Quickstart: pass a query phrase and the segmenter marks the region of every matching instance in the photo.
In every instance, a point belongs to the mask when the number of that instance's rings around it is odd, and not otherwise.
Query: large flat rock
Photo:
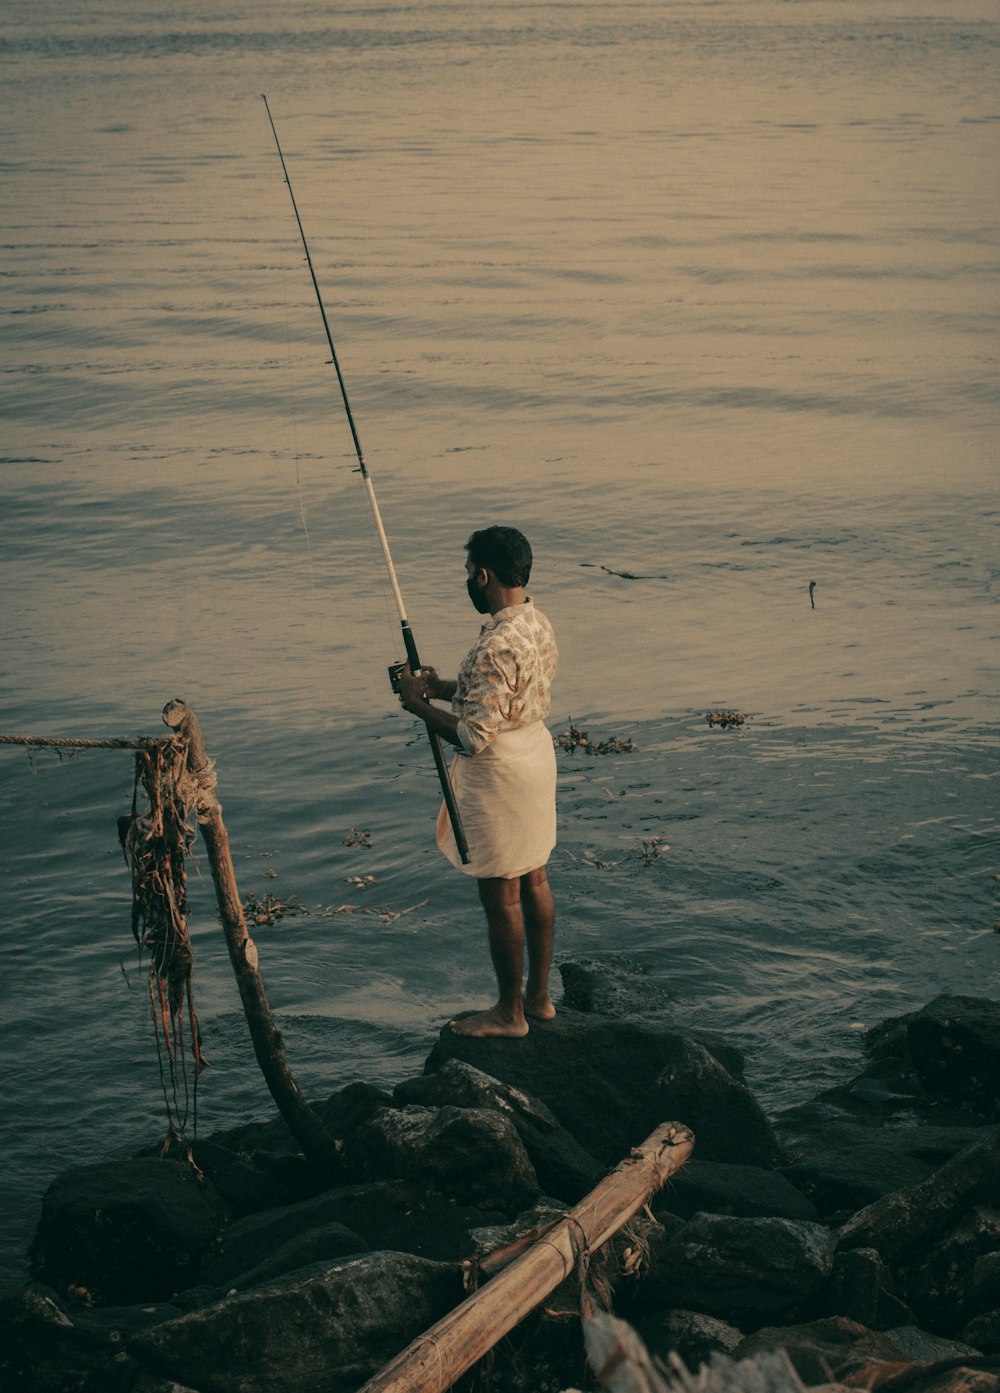
[[[477,1039],[460,1036],[445,1026],[425,1065],[425,1073],[434,1073],[450,1059],[458,1059],[541,1100],[584,1148],[606,1164],[617,1162],[664,1121],[680,1121],[696,1133],[698,1158],[770,1167],[777,1160],[777,1146],[771,1126],[750,1090],[697,1038],[648,1020],[623,1020],[563,1011],[554,1021],[535,1025],[523,1039]]]

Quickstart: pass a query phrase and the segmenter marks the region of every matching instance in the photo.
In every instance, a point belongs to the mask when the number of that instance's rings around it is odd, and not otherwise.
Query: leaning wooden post
[[[216,779],[213,763],[208,756],[197,718],[184,701],[176,698],[165,705],[162,721],[185,737],[187,744],[187,770],[191,783],[190,792],[207,851],[229,954],[242,1000],[256,1057],[272,1096],[286,1124],[308,1159],[325,1170],[336,1165],[336,1150],[332,1140],[300,1091],[287,1064],[282,1037],[274,1021],[258,968],[258,951],[248,932],[235,877],[228,837],[215,789]]]
[[[358,1393],[442,1393],[575,1270],[582,1256],[584,1260],[611,1238],[687,1160],[694,1146],[694,1134],[680,1123],[663,1123],[580,1203],[538,1238],[532,1247],[420,1337],[360,1389]]]

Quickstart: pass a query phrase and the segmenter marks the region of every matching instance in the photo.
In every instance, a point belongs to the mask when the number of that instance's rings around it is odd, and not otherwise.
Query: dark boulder
[[[275,1205],[293,1204],[321,1193],[331,1185],[348,1181],[345,1168],[335,1160],[332,1166],[316,1167],[300,1152],[299,1145],[280,1115],[267,1121],[248,1122],[216,1133],[206,1141],[195,1143],[195,1158],[231,1204],[238,1217]],[[378,1088],[358,1081],[311,1105],[334,1143],[343,1143],[355,1130],[393,1102],[389,1094]],[[205,1165],[197,1158],[205,1155]]]
[[[583,960],[560,964],[559,970],[563,991],[562,1006],[575,1011],[620,1017],[663,1011],[672,999],[667,989],[650,981],[639,964],[628,960]]]
[[[409,1104],[439,1107],[449,1105],[467,1108],[492,1108],[510,1120],[522,1141],[543,1193],[571,1204],[576,1203],[595,1186],[605,1170],[600,1163],[575,1140],[544,1103],[458,1059],[450,1059],[436,1072],[405,1081],[394,1089],[393,1102],[398,1106]]]
[[[5,1292],[0,1299],[0,1387],[7,1393],[69,1393],[76,1390],[112,1393],[113,1382],[107,1371],[120,1356],[126,1339],[146,1328],[178,1315],[177,1308],[167,1303],[146,1303],[132,1307],[91,1310],[62,1301],[54,1291],[38,1283],[32,1282]],[[127,1379],[127,1386],[131,1391],[132,1379]]]
[[[787,1117],[779,1122],[788,1160],[780,1169],[787,1180],[811,1199],[820,1215],[831,1222],[842,1221],[860,1209],[893,1192],[926,1179],[944,1162],[939,1151],[935,1160],[928,1158],[929,1128],[919,1127],[875,1129],[819,1115],[791,1136]],[[977,1134],[974,1130],[964,1130],[955,1138],[949,1128],[950,1154],[955,1154]]]
[[[1000,1244],[994,1244],[991,1249],[974,1258],[971,1272],[968,1277],[966,1296],[963,1305],[963,1314],[967,1320],[971,1312],[984,1313],[1000,1307]],[[991,1226],[995,1226],[997,1218],[995,1210],[990,1217]]]
[[[940,997],[917,1012],[888,1020],[865,1036],[866,1066],[860,1075],[776,1116],[775,1129],[786,1153],[785,1175],[813,1199],[822,1217],[842,1224],[852,1213],[897,1190],[920,1183],[983,1135],[1000,1095],[1000,1052],[1000,1004],[978,998]]]
[[[657,1267],[649,1275],[635,1299],[643,1311],[681,1306],[709,1314],[751,1330],[774,1318],[792,1319],[817,1296],[830,1277],[833,1259],[833,1238],[822,1225],[804,1221],[699,1214],[681,1228],[668,1244]]]
[[[1000,1307],[977,1316],[965,1326],[961,1333],[962,1340],[987,1354],[1000,1355]]]
[[[562,1007],[573,1012],[631,1019],[637,1016],[660,1017],[659,1024],[665,1024],[663,1013],[674,997],[670,990],[650,980],[645,967],[634,960],[618,957],[598,960],[586,959],[559,964],[563,988]],[[713,1032],[688,1028],[685,1032],[701,1044],[734,1076],[742,1080],[744,1065],[742,1052],[723,1037]]]
[[[899,1348],[907,1359],[915,1363],[926,1364],[934,1363],[960,1356],[964,1358],[979,1358],[981,1350],[966,1343],[934,1335],[914,1325],[891,1328],[883,1333]]]
[[[777,1217],[815,1221],[819,1218],[814,1204],[783,1176],[775,1172],[754,1166],[706,1161],[695,1155],[670,1181],[654,1202],[654,1211],[665,1210],[682,1218],[689,1218],[698,1211],[746,1217]]]
[[[963,1151],[921,1184],[889,1194],[856,1214],[841,1228],[838,1238],[840,1247],[875,1247],[890,1264],[921,1256],[955,1226],[960,1216],[979,1204],[1000,1205],[1000,1127],[985,1132],[981,1140]]]
[[[743,1333],[734,1326],[719,1318],[681,1308],[675,1308],[649,1314],[637,1323],[638,1331],[650,1352],[665,1361],[670,1354],[676,1354],[691,1371],[696,1371],[716,1353],[733,1356],[744,1339]]]
[[[106,1352],[95,1351],[91,1342],[81,1337],[73,1323],[66,1304],[49,1287],[31,1282],[18,1288],[6,1291],[0,1297],[0,1388],[15,1390],[20,1393],[60,1393],[64,1389],[83,1387],[91,1371],[107,1360]]]
[[[265,1247],[260,1250],[255,1264],[231,1279],[231,1290],[239,1291],[266,1284],[289,1273],[306,1267],[329,1266],[339,1259],[368,1251],[368,1245],[353,1231],[334,1221],[302,1232],[272,1251]]]
[[[304,1265],[372,1250],[391,1249],[435,1260],[457,1262],[472,1252],[469,1229],[503,1219],[499,1211],[459,1205],[445,1196],[430,1194],[413,1182],[389,1181],[338,1187],[305,1201],[239,1220],[223,1232],[198,1280],[218,1292],[246,1286],[260,1279],[256,1269],[263,1262],[287,1261],[300,1252]]]
[[[311,1106],[332,1139],[341,1140],[383,1108],[391,1106],[392,1100],[389,1093],[372,1085],[357,1082],[346,1086],[321,1101],[313,1102]],[[209,1140],[245,1158],[270,1157],[280,1155],[293,1156],[299,1153],[299,1145],[281,1117],[277,1116],[265,1121],[251,1121],[213,1134]]]
[[[460,1059],[545,1103],[582,1146],[605,1164],[615,1164],[664,1121],[680,1121],[695,1130],[700,1158],[772,1166],[778,1151],[769,1122],[746,1086],[695,1038],[646,1020],[617,1020],[564,1012],[554,1020],[532,1029],[524,1039],[478,1039],[461,1036],[445,1027],[424,1068],[427,1073],[437,1072],[450,1059]]]
[[[1000,1362],[984,1356],[959,1356],[929,1363],[908,1362],[889,1364],[881,1360],[867,1368],[862,1368],[850,1377],[850,1386],[865,1389],[877,1389],[879,1393],[1000,1393]]]
[[[43,1197],[42,1213],[31,1251],[33,1275],[62,1294],[79,1288],[101,1305],[165,1300],[195,1279],[203,1257],[228,1219],[228,1210],[218,1191],[189,1165],[169,1160],[138,1159],[73,1168],[59,1175]]]
[[[890,1366],[906,1360],[902,1350],[887,1336],[867,1329],[858,1323],[844,1318],[833,1318],[803,1324],[762,1328],[745,1339],[734,1356],[740,1360],[752,1358],[768,1350],[785,1350],[801,1380],[807,1385],[824,1385],[831,1379],[846,1380],[859,1371],[881,1363]]]
[[[391,1095],[384,1090],[362,1082],[356,1082],[329,1096],[325,1102],[314,1104],[314,1110],[320,1118],[330,1136],[338,1140],[346,1140],[361,1126],[392,1105]]]
[[[307,1270],[157,1326],[129,1341],[129,1354],[151,1373],[192,1385],[202,1393],[301,1393],[321,1387],[329,1393],[355,1393],[355,1389],[462,1298],[461,1279],[455,1267],[400,1253],[380,1252],[354,1257],[319,1272]]]
[[[807,1387],[830,1388],[829,1378],[837,1379],[836,1388],[878,1389],[880,1393],[998,1393],[1000,1363],[974,1351],[940,1354],[943,1349],[958,1351],[961,1347],[950,1342],[940,1341],[935,1355],[933,1342],[919,1331],[894,1331],[882,1336],[868,1330],[854,1341],[846,1328],[843,1347],[838,1344],[836,1327],[850,1327],[851,1322],[829,1321],[807,1326],[759,1331],[740,1348],[740,1358],[759,1354],[761,1348],[777,1347],[783,1349]]]
[[[962,1325],[996,1305],[996,1255],[1000,1250],[1000,1129],[992,1129],[975,1145],[966,1149],[925,1181],[885,1197],[853,1216],[837,1236],[841,1251],[862,1247],[876,1249],[891,1271],[900,1294],[928,1330],[947,1335],[956,1335]]]
[[[198,1169],[208,1179],[223,1198],[231,1214],[238,1216],[259,1212],[275,1203],[275,1184],[259,1167],[249,1163],[232,1150],[208,1140],[196,1141],[191,1145],[191,1156]]]
[[[976,1206],[967,1212],[918,1260],[911,1258],[907,1264],[905,1287],[907,1298],[916,1313],[927,1321],[930,1329],[956,1333],[972,1319],[1000,1304],[1000,1208]]]
[[[239,1219],[221,1233],[199,1276],[199,1284],[218,1289],[246,1285],[246,1276],[262,1262],[286,1250],[293,1250],[299,1243],[312,1244],[314,1235],[328,1235],[335,1250],[330,1253],[331,1259],[365,1251],[371,1246],[343,1221],[345,1188],[339,1188],[296,1204],[276,1208]],[[351,1247],[341,1248],[341,1241],[353,1243]]]
[[[134,1381],[130,1381],[126,1389],[125,1385],[121,1385],[121,1393],[198,1393],[200,1391],[178,1383],[174,1380],[164,1380],[140,1371]],[[117,1393],[117,1387],[108,1387],[101,1389],[99,1393]]]
[[[873,1058],[898,1058],[912,1070],[926,1094],[950,1106],[959,1106],[987,1119],[1000,1120],[1000,1002],[976,997],[940,995],[920,1010],[883,1023],[871,1032],[865,1044]]]
[[[875,1331],[888,1330],[913,1320],[913,1312],[899,1296],[892,1272],[874,1248],[853,1248],[835,1251],[831,1278],[816,1302],[818,1316],[843,1317]]]
[[[355,1179],[407,1178],[437,1190],[447,1190],[452,1197],[464,1204],[484,1203],[513,1216],[536,1198],[541,1189],[520,1137],[508,1118],[492,1110],[448,1107],[433,1109],[410,1105],[403,1108],[386,1108],[354,1132],[346,1148],[348,1170]]]

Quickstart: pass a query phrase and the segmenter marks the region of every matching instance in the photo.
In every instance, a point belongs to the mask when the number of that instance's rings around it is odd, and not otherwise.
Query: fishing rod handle
[[[428,734],[443,796],[457,847],[463,864],[467,865],[471,860],[460,812],[454,794],[440,739],[436,732],[427,727]],[[401,627],[410,672],[418,672],[421,665],[414,637],[408,623],[404,620]]]

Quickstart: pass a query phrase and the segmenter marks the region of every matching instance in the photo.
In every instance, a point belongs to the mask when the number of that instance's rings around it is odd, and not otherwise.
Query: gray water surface
[[[560,844],[552,860],[562,958],[619,954],[666,988],[672,1020],[723,1032],[746,1050],[750,1086],[772,1111],[856,1070],[864,1028],[946,991],[997,996],[997,374],[998,21],[993,5],[843,0],[676,0],[607,4],[162,5],[9,0],[0,29],[5,121],[0,476],[0,734],[111,736],[158,733],[161,705],[180,694],[198,710],[214,757],[242,891],[293,898],[308,911],[256,929],[265,983],[305,1091],[320,1096],[358,1078],[389,1085],[419,1069],[443,1020],[487,1001],[492,985],[475,895],[431,844],[438,793],[425,742],[387,693],[384,665],[399,654],[396,620],[260,92],[272,105],[423,658],[453,672],[477,630],[464,593],[463,544],[473,527],[500,520],[523,527],[536,548],[532,593],[556,626],[562,658],[550,725],[633,739],[629,755],[560,754]],[[3,1273],[18,1276],[43,1190],[58,1170],[158,1138],[164,1112],[115,819],[132,801],[131,757],[107,750],[68,758],[0,748],[2,864]],[[198,1093],[202,1133],[272,1110],[253,1062],[202,859],[190,882],[197,1002],[210,1066]],[[722,707],[748,716],[739,729],[710,728],[705,714]],[[370,831],[371,848],[344,845],[352,827]]]

